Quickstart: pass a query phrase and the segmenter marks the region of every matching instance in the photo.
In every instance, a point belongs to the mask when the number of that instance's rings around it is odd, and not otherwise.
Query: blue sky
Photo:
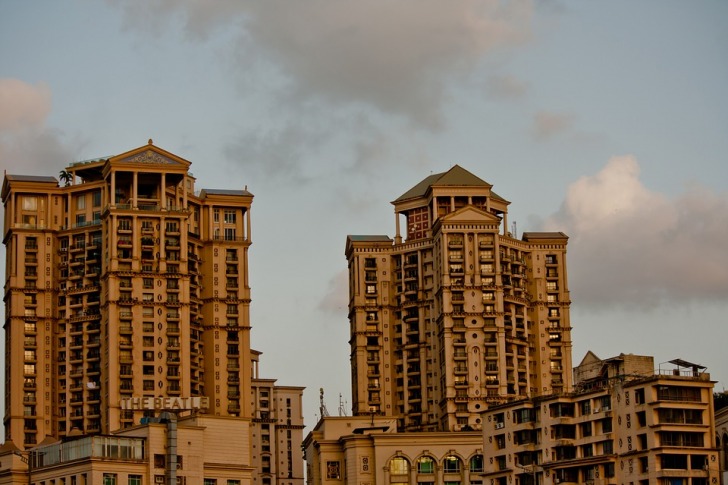
[[[728,364],[722,350],[728,340],[728,95],[728,1],[569,2],[404,0],[267,2],[185,0],[32,2],[0,0],[0,167],[11,173],[56,174],[71,161],[120,153],[144,144],[148,140],[191,161],[198,188],[244,188],[254,193],[251,262],[253,347],[264,352],[261,373],[286,385],[305,385],[306,423],[315,423],[319,387],[325,388],[329,410],[350,396],[344,243],[347,234],[394,234],[393,200],[428,175],[459,164],[494,185],[495,191],[512,202],[509,217],[518,231],[557,229],[570,235],[568,259],[575,363],[590,349],[604,359],[622,352],[654,355],[658,364],[677,357],[706,365],[721,389],[728,384]]]

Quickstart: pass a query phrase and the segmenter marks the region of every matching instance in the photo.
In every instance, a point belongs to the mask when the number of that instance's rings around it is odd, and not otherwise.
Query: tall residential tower
[[[246,190],[196,190],[189,162],[150,143],[117,156],[72,163],[61,175],[62,187],[54,177],[6,175],[1,189],[5,212],[3,241],[7,249],[5,289],[5,437],[24,449],[49,437],[62,438],[75,430],[82,433],[106,433],[138,423],[144,411],[121,410],[119,399],[132,396],[179,397],[208,396],[208,413],[224,416],[252,417],[250,393],[252,361],[250,346],[248,252],[251,242],[250,213],[253,195]]]
[[[520,397],[569,391],[571,387],[571,340],[566,262],[567,236],[562,233],[526,232],[520,240],[508,231],[507,213],[509,202],[492,191],[491,185],[456,165],[446,172],[427,177],[393,202],[397,224],[394,240],[386,236],[348,236],[346,247],[350,282],[349,305],[353,414],[396,417],[400,431],[458,431],[482,429],[480,413],[489,405]],[[405,218],[405,237],[400,234],[400,219]]]

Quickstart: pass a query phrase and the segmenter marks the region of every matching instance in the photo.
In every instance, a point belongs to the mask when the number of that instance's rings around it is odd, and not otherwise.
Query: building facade
[[[278,386],[275,379],[265,379],[258,376],[258,364],[260,352],[253,350],[253,375],[251,391],[251,403],[253,414],[251,425],[252,449],[252,463],[256,472],[253,478],[253,485],[304,485],[304,469],[303,452],[301,446],[304,426],[302,397],[304,388],[292,386]]]
[[[724,485],[728,483],[728,407],[724,407],[716,411],[715,415],[716,437],[716,447],[718,448],[720,456],[718,466],[721,473],[721,480],[720,485]],[[727,391],[723,391],[724,396]]]
[[[154,422],[159,411],[125,406],[126,398],[206,398],[204,410],[176,412],[180,425],[180,448],[207,443],[205,450],[190,450],[181,469],[184,480],[207,485],[302,485],[302,387],[282,386],[258,375],[260,353],[250,349],[248,250],[251,245],[251,208],[253,195],[246,190],[196,190],[190,162],[151,143],[116,156],[73,163],[61,172],[61,185],[56,178],[6,174],[2,189],[6,254],[5,317],[5,444],[0,451],[0,460],[8,467],[0,483],[131,484],[170,482],[158,469],[168,444],[155,437],[165,430]],[[94,446],[123,437],[144,450],[118,462]],[[37,457],[72,447],[80,437],[86,444],[74,461],[39,462]]]
[[[575,371],[575,392],[535,397],[492,407],[484,413],[484,454],[489,457],[485,465],[485,481],[494,485],[513,484],[625,484],[645,485],[652,484],[706,485],[719,482],[718,451],[715,446],[715,427],[713,411],[713,383],[702,367],[676,360],[674,368],[654,370],[652,357],[623,355],[604,361],[589,353]]]
[[[54,177],[5,176],[1,195],[5,208],[6,283],[5,436],[24,448],[40,442],[47,436],[62,438],[75,429],[82,433],[105,433],[137,423],[143,413],[120,410],[119,399],[133,396],[208,396],[212,414],[249,417],[252,409],[240,390],[251,388],[249,303],[250,293],[247,276],[252,194],[244,190],[195,190],[189,162],[153,145],[149,144],[116,156],[71,164],[63,174],[66,184],[60,187]]]
[[[26,485],[30,483],[49,485],[59,484],[72,485],[140,485],[155,484],[164,485],[172,483],[183,485],[249,485],[253,483],[254,469],[250,461],[249,446],[250,421],[246,419],[206,415],[197,415],[184,418],[175,423],[175,465],[172,478],[167,465],[169,458],[169,423],[135,425],[112,435],[93,435],[41,445],[22,454],[7,443],[0,451],[0,482],[4,485]],[[30,474],[16,472],[24,468],[30,468]]]
[[[570,299],[566,275],[566,236],[562,233],[526,233],[518,240],[508,229],[508,202],[493,191],[491,185],[456,165],[445,173],[431,175],[394,201],[396,236],[349,236],[345,245],[349,271],[349,305],[353,414],[395,417],[399,431],[462,431],[482,429],[480,413],[490,404],[531,395],[556,393],[571,390]],[[404,237],[400,231],[400,219],[404,219]]]
[[[397,420],[393,418],[369,416],[323,417],[303,443],[307,463],[307,484],[343,484],[420,484],[424,485],[447,484],[482,484],[482,474],[484,462],[482,434],[478,432],[427,432],[407,433],[397,432]]]

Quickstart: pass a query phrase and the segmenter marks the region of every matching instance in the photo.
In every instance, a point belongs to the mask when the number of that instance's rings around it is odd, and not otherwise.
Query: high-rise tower
[[[353,413],[396,417],[401,431],[455,431],[481,428],[480,414],[488,404],[519,397],[568,391],[571,386],[571,344],[569,310],[570,303],[565,264],[567,236],[562,233],[526,232],[519,240],[508,231],[507,210],[510,203],[492,191],[492,186],[457,165],[446,172],[427,177],[393,202],[396,219],[395,239],[385,236],[348,236],[346,247],[350,279],[349,309],[353,402]],[[400,234],[400,217],[405,218],[405,238]]]
[[[143,411],[121,410],[120,399],[133,396],[208,396],[212,415],[251,417],[251,368],[248,267],[248,250],[251,243],[250,211],[253,195],[246,190],[195,190],[189,162],[150,143],[117,156],[72,163],[61,175],[62,185],[53,177],[6,175],[1,189],[5,212],[3,241],[7,249],[5,291],[5,436],[20,447],[30,447],[48,436],[62,438],[76,429],[83,433],[105,433],[138,423]]]

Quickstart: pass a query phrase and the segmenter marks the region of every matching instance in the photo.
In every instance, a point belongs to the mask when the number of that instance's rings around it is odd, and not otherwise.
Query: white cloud
[[[44,83],[34,86],[17,79],[0,79],[0,168],[14,174],[48,174],[49,170],[54,174],[72,160],[70,148],[61,140],[60,133],[45,126],[45,121],[51,109],[51,91]]]
[[[511,75],[494,75],[489,78],[487,82],[487,87],[492,94],[500,98],[518,98],[524,96],[528,90],[528,85],[523,81]]]
[[[50,90],[44,83],[34,86],[17,79],[7,78],[0,78],[0,132],[15,131],[41,126],[44,122],[51,109],[51,95]]]
[[[318,307],[320,310],[337,315],[345,315],[347,311],[349,284],[349,275],[348,270],[344,269],[337,273],[329,280],[327,292],[321,300]]]
[[[370,0],[365,2],[318,0],[303,2],[276,0],[242,2],[189,0],[181,2],[158,0],[149,2],[121,3],[110,0],[125,12],[127,26],[136,25],[137,20],[183,12],[187,30],[193,39],[205,38],[219,28],[240,27],[240,33],[235,49],[242,54],[238,58],[241,72],[249,73],[251,59],[264,59],[274,64],[289,81],[290,95],[300,99],[318,99],[335,106],[341,103],[373,107],[379,111],[402,116],[414,125],[435,128],[441,125],[441,106],[446,97],[446,86],[449,80],[470,73],[485,54],[497,46],[518,43],[529,37],[533,6],[531,0],[465,0],[454,2],[435,0]]]
[[[547,139],[567,131],[572,127],[574,119],[573,115],[566,113],[552,113],[543,111],[535,114],[533,121],[533,130],[534,134],[537,139]]]
[[[728,253],[725,249],[728,238],[728,193],[719,194],[699,185],[688,186],[683,193],[674,198],[649,190],[639,179],[639,164],[633,156],[612,158],[598,174],[579,179],[571,185],[561,209],[545,224],[549,229],[562,230],[570,236],[568,263],[571,289],[575,303],[596,307],[619,305],[640,308],[650,308],[660,303],[684,304],[693,301],[722,301],[728,293]]]

